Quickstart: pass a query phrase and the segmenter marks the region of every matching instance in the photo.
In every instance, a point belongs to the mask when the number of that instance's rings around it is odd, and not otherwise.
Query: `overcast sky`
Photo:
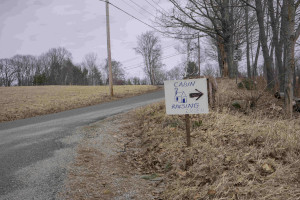
[[[45,52],[51,48],[60,47],[64,47],[72,53],[74,63],[80,63],[86,54],[92,52],[97,53],[101,63],[107,56],[107,49],[105,15],[105,3],[98,0],[0,0],[0,58],[9,58],[17,54],[24,54],[39,55]],[[127,77],[134,76],[138,76],[142,77],[144,73],[137,65],[142,62],[141,57],[135,53],[133,49],[137,43],[137,36],[147,31],[152,29],[115,8],[110,5],[110,10],[112,58],[123,63],[123,67],[126,69]],[[110,2],[123,9],[142,20],[151,24],[149,20],[154,17],[135,5],[129,0],[110,0]],[[170,5],[166,0],[132,0],[154,15],[156,12],[154,8],[150,6],[148,2],[152,3],[156,2],[162,7],[167,9]],[[174,40],[166,39],[162,39],[163,58],[177,53],[171,45],[177,44]],[[170,69],[181,62],[182,56],[178,56],[163,60],[166,65],[166,69]],[[140,58],[127,61],[128,59],[140,57]]]

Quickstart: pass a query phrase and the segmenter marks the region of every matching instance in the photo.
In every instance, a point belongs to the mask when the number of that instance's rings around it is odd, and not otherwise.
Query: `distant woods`
[[[95,53],[90,53],[84,56],[83,61],[79,64],[74,64],[72,60],[72,54],[65,48],[60,47],[58,48],[53,48],[44,53],[39,56],[25,55],[16,55],[11,58],[0,59],[0,86],[11,86],[15,85],[20,86],[47,85],[101,85],[109,83],[108,82],[107,68],[106,59],[101,65]],[[124,85],[125,84],[142,84],[146,82],[139,79],[141,78],[136,77],[126,80],[124,71],[121,63],[113,60],[112,64],[114,76],[114,84]]]

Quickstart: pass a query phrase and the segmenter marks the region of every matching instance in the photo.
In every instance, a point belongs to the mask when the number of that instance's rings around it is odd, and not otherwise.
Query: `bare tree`
[[[83,67],[86,67],[84,68],[88,69],[89,73],[90,84],[93,85],[98,85],[103,82],[102,81],[101,74],[98,68],[99,64],[97,63],[98,61],[97,54],[93,53],[88,53],[90,54],[85,55],[84,59],[82,63]]]
[[[0,66],[1,72],[0,76],[2,80],[2,84],[7,87],[11,86],[15,79],[15,74],[17,70],[15,68],[12,63],[11,59],[0,59]]]
[[[136,85],[140,85],[141,81],[142,80],[138,77],[133,77],[132,80],[133,84]]]
[[[58,47],[60,48],[53,48],[49,50],[44,54],[41,55],[39,59],[41,61],[39,62],[43,67],[45,72],[47,77],[48,77],[48,84],[58,85],[59,84],[64,84],[65,80],[65,78],[63,75],[62,70],[65,63],[72,60],[72,54],[66,49],[62,47]]]
[[[172,70],[167,71],[167,79],[172,80],[179,80],[183,78],[185,74],[185,73],[182,67],[178,66],[175,67],[171,69]]]
[[[166,29],[175,34],[181,34],[179,30],[187,27],[194,30],[196,32],[201,32],[206,34],[215,40],[217,44],[219,55],[219,61],[222,68],[221,72],[223,77],[234,76],[233,57],[233,50],[239,46],[242,42],[243,37],[240,34],[244,33],[243,29],[244,25],[244,20],[243,20],[245,13],[241,11],[243,10],[241,1],[235,0],[202,0],[204,1],[192,0],[187,1],[183,0],[169,0],[174,6],[170,12],[162,15],[161,18],[161,23]],[[195,37],[195,35],[190,35],[190,37]]]
[[[293,104],[294,96],[293,91],[294,89],[293,84],[295,69],[295,45],[297,40],[298,40],[300,33],[300,24],[299,20],[297,25],[295,21],[296,19],[296,11],[300,4],[300,0],[283,0],[283,4],[287,6],[287,11],[288,9],[287,15],[282,17],[287,18],[287,29],[286,36],[287,40],[285,66],[285,71],[286,75],[285,80],[285,90],[284,88],[285,96],[285,100],[286,112],[291,118],[293,114]]]
[[[33,84],[33,78],[36,72],[37,66],[37,58],[31,55],[15,55],[15,56],[11,58],[12,65],[13,65],[16,70],[16,77],[18,82],[18,86],[28,86]]]
[[[218,74],[216,70],[213,66],[212,64],[208,63],[207,63],[203,70],[203,75],[206,76],[217,77],[218,75]]]
[[[262,48],[265,65],[266,73],[268,88],[272,89],[274,86],[274,76],[272,66],[273,60],[272,62],[272,57],[270,53],[268,43],[268,39],[266,33],[266,28],[264,20],[264,11],[263,6],[261,2],[261,0],[255,0],[255,8],[257,17],[257,21],[259,26],[259,32],[260,40]]]
[[[249,7],[247,6],[245,6],[245,22],[246,38],[246,49],[247,71],[248,78],[251,78],[252,73],[251,73],[250,56],[250,49],[249,32]],[[247,1],[248,3],[248,0]]]
[[[162,64],[160,60],[162,55],[162,52],[159,37],[154,34],[154,32],[149,31],[145,33],[144,33],[137,38],[137,47],[133,49],[137,52],[135,53],[142,55],[143,57],[145,67],[144,69],[146,74],[150,80],[151,85],[153,85],[157,83],[157,77],[159,76],[160,70],[159,70],[162,66]]]
[[[120,62],[113,60],[111,62],[112,68],[113,80],[113,84],[120,85],[126,84],[125,83],[125,72],[123,68],[122,69],[122,64]],[[106,84],[108,84],[109,71],[108,67],[108,63],[107,58],[105,61],[104,70],[106,74]]]

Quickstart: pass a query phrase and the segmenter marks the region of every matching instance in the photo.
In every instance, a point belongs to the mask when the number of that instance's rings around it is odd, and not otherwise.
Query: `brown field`
[[[81,107],[87,106],[118,99],[120,98],[132,96],[155,90],[159,88],[155,86],[114,86],[114,93],[115,95],[112,99],[109,95],[109,90],[108,86],[32,86],[30,87],[0,87],[0,122],[9,121],[41,115],[58,112]]]

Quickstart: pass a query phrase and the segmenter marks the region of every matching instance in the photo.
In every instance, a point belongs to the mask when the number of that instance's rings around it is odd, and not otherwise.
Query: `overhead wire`
[[[170,57],[173,57],[181,54],[172,54],[174,55],[170,55],[163,57],[160,59],[158,61],[166,59]],[[142,63],[139,63],[132,65],[124,67],[125,68],[130,68],[136,66],[138,66],[144,64],[144,62],[140,62]]]
[[[137,56],[129,59],[123,60],[125,61],[120,61],[122,64],[125,63],[129,62],[133,60],[139,59],[140,57],[141,56]],[[171,44],[173,45],[169,45],[161,48],[161,50],[167,49],[171,47],[175,47],[177,45],[175,44]]]
[[[104,0],[98,0],[100,1],[108,3],[112,6],[126,14],[131,17],[142,23],[147,26],[153,29],[159,33],[160,33],[165,36],[169,38],[180,39],[195,39],[197,38],[197,34],[189,34],[179,33],[181,34],[176,33],[164,32],[149,24],[134,16],[128,12],[115,5],[112,3],[108,2]],[[177,35],[185,36],[190,36],[188,37],[177,37],[179,36]],[[176,35],[178,36],[172,36],[172,35]]]
[[[145,0],[147,3],[157,11],[157,8],[151,4],[148,0]]]
[[[144,63],[143,62],[135,65],[124,67],[125,70],[129,70],[137,68],[142,66]],[[171,58],[182,54],[180,53],[176,53],[178,54],[169,55],[162,58],[157,61],[161,61],[169,58]]]
[[[148,13],[152,16],[156,18],[156,16],[151,13],[147,10],[132,0],[128,0],[131,2],[141,9],[147,12]]]
[[[157,31],[157,32],[161,32],[161,31],[153,26],[152,26],[145,22],[139,19],[126,11],[113,4],[109,2],[108,2],[110,5],[121,11],[126,14],[142,23],[147,26]],[[108,3],[106,2],[108,1],[102,0],[98,0],[104,2]]]
[[[137,12],[144,16],[145,17],[147,17],[144,13],[140,11],[133,6],[129,5],[130,4],[125,1],[126,0],[121,0],[121,2],[122,2],[132,9],[133,9]]]
[[[136,17],[130,13],[119,7],[105,0],[98,0],[100,1],[108,3],[115,8],[119,10],[129,16],[140,22],[145,25],[153,29],[157,32],[169,38],[182,39],[195,39],[198,37],[199,37],[197,32],[196,34],[176,33],[164,32],[151,25]],[[139,63],[139,64],[131,66],[123,67],[126,69],[124,70],[129,70],[141,67],[145,63]],[[180,53],[172,55],[171,55],[161,58],[159,61],[174,57],[182,54]],[[151,12],[147,11],[136,3],[131,0],[129,0],[137,6],[144,10],[148,13],[150,13]],[[151,3],[146,0],[148,4],[152,5],[157,11],[158,9],[154,7]],[[167,48],[175,45],[171,45],[167,47],[164,48]],[[186,36],[184,37],[177,37],[179,36],[177,35],[183,36]],[[129,60],[132,60],[137,59],[135,58],[131,59]],[[151,13],[152,16],[157,17],[155,16]],[[176,35],[176,36],[171,36],[173,35],[171,34]],[[188,36],[190,37],[187,37]]]
[[[154,4],[158,6],[159,8],[165,12],[168,12],[163,8],[157,3],[153,0],[151,0]]]

